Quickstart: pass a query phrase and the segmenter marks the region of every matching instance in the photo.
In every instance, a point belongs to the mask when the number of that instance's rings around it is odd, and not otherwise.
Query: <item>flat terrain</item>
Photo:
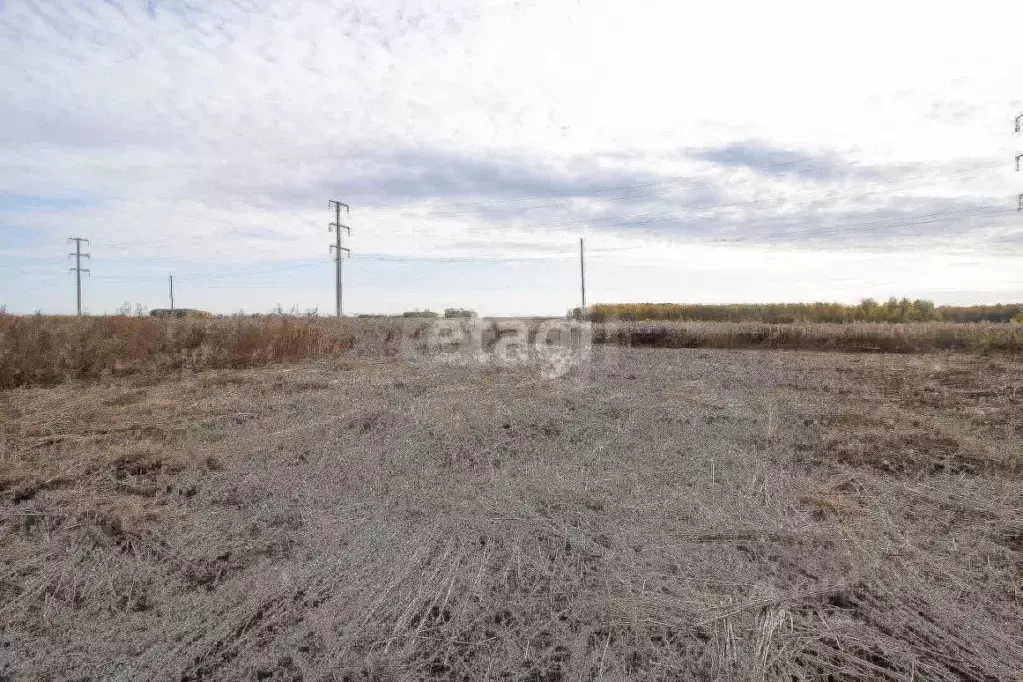
[[[362,359],[239,371],[210,371],[148,383],[141,378],[0,393],[0,679],[255,679],[278,680],[507,679],[774,679],[1008,680],[1023,678],[1023,363],[1006,356],[829,354],[812,352],[598,348],[591,363],[552,379],[531,368],[455,367]]]

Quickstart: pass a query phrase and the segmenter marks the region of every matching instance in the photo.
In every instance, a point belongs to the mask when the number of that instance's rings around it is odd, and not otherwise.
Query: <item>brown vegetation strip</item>
[[[133,376],[153,381],[182,371],[235,370],[322,358],[361,357],[392,358],[401,356],[406,342],[422,342],[432,322],[389,318],[343,319],[284,316],[162,319],[157,318],[12,316],[0,314],[0,389],[29,385],[51,386],[67,381]],[[947,351],[1012,354],[1023,352],[1023,324],[923,322],[919,323],[777,324],[754,322],[606,322],[592,325],[592,340],[594,344],[665,348],[748,348],[879,353],[921,353]],[[487,345],[514,332],[512,321],[485,321]],[[539,320],[524,321],[533,343]],[[131,401],[134,397],[127,395],[118,399]]]

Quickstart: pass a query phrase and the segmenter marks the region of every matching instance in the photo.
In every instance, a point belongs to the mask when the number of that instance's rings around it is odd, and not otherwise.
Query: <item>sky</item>
[[[587,302],[786,302],[907,296],[951,304],[1023,301],[1023,212],[1016,211],[1023,182],[1014,162],[1023,145],[1013,119],[1023,113],[1023,7],[1019,3],[801,2],[404,1],[138,0],[0,0],[0,304],[12,312],[73,313],[76,299],[69,236],[89,238],[82,282],[84,307],[91,315],[112,312],[123,306],[168,307],[168,276],[174,275],[175,305],[219,312],[335,311],[330,198],[347,203],[343,303],[348,314],[468,307],[487,315],[560,315],[580,303],[579,240],[585,238]]]

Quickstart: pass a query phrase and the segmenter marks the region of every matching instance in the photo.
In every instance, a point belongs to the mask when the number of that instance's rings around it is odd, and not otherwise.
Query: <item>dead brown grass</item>
[[[0,389],[21,386],[51,386],[62,382],[132,376],[139,387],[156,383],[169,375],[213,369],[229,371],[322,358],[357,356],[394,357],[402,354],[404,341],[424,338],[431,321],[388,318],[344,319],[277,316],[200,319],[168,319],[121,317],[93,317],[13,316],[0,313]],[[609,322],[593,325],[593,343],[635,347],[684,348],[750,348],[880,353],[921,353],[949,351],[1014,355],[1023,351],[1023,325],[1005,324],[906,323],[788,324],[709,322]],[[513,332],[511,320],[486,321],[485,347]],[[540,319],[528,319],[529,341],[533,343]],[[229,372],[208,381],[231,381]]]
[[[936,322],[904,323],[843,323],[774,324],[753,322],[610,322],[594,326],[594,342],[635,347],[680,348],[747,348],[880,353],[923,353],[941,351],[960,351],[980,353],[1018,353],[1023,351],[1023,325],[991,323],[964,324]]]
[[[856,513],[859,506],[837,490],[825,488],[812,491],[800,498],[800,502],[815,510],[815,517],[820,519],[829,514],[838,517],[848,517]]]
[[[597,348],[591,366],[551,380],[528,368],[452,367],[362,360],[186,374],[141,388],[130,377],[51,389],[21,388],[0,392],[5,435],[0,460],[0,676],[33,679],[507,679],[958,680],[1017,679],[1023,671],[1021,469],[1017,468],[1023,365],[1008,357],[867,355]],[[931,466],[978,446],[992,464],[971,469]],[[1006,421],[975,423],[970,410],[1000,410]],[[864,443],[863,456],[844,456],[834,444]],[[914,439],[889,438],[868,452],[877,435],[906,433]]]
[[[213,369],[240,369],[326,357],[365,350],[383,355],[397,353],[401,324],[396,321],[319,319],[289,316],[241,317],[206,319],[172,319],[117,317],[0,316],[0,388],[27,385],[54,385],[63,381],[134,375],[162,377],[174,372]]]

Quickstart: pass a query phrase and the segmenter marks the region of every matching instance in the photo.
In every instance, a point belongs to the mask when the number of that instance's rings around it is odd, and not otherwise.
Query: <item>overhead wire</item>
[[[522,201],[563,201],[586,196],[590,196],[605,192],[624,191],[685,182],[688,178],[681,177],[634,185],[614,186],[592,190],[580,191],[563,194],[544,195],[512,198],[482,202],[459,202],[435,205],[431,208],[467,206],[481,207],[491,205],[498,205]],[[769,170],[812,162],[826,157],[811,157],[757,166],[734,164],[733,169],[757,171]],[[388,206],[384,208],[391,210],[420,206],[422,201]],[[853,151],[831,153],[828,158],[848,156],[856,152]],[[699,161],[720,165],[728,165],[705,159],[695,159]]]
[[[629,216],[616,216],[592,217],[562,221],[529,223],[525,224],[517,223],[515,227],[527,227],[556,226],[594,222],[598,220],[617,220],[621,224],[627,224],[622,222],[636,218],[664,216],[675,214],[679,210],[707,210],[721,208],[728,208],[764,204],[770,205],[790,203],[790,199],[758,199],[736,202],[709,204],[683,207],[669,211],[660,211]],[[815,197],[812,201],[820,201],[840,197],[851,199],[892,191],[891,186],[882,186],[867,192],[851,195],[846,193],[847,187],[835,190],[828,196]],[[1000,163],[971,167],[950,172],[959,173],[990,169],[1005,164]],[[851,187],[876,187],[878,183],[863,183]],[[930,178],[930,173],[910,177],[909,179]],[[897,183],[893,182],[881,184],[893,185]],[[904,179],[898,182],[904,184]],[[971,178],[977,176],[966,176]]]
[[[751,181],[746,178],[739,178],[729,181],[709,181],[690,184],[683,189],[689,190],[705,188],[727,187],[734,185],[747,184]],[[674,193],[673,191],[614,197],[599,197],[600,202],[607,202],[661,197]],[[432,212],[424,214],[428,217],[455,217],[463,215],[474,215],[487,212],[491,209],[479,210]],[[560,207],[560,203],[547,203],[530,206],[514,208],[517,212],[545,208]],[[741,170],[764,170],[784,165],[792,165],[796,163],[807,163],[815,159],[809,159],[772,166],[750,167],[742,166]],[[1005,164],[1000,161],[994,163],[981,165],[948,173],[962,172],[973,170],[992,169]],[[812,172],[821,172],[837,168],[849,167],[838,162],[829,165],[813,168]],[[576,198],[581,195],[567,196],[557,200],[561,202]],[[926,177],[930,172],[918,174],[914,177]],[[683,178],[669,181],[673,183],[684,182]],[[886,184],[893,184],[902,180],[897,180]],[[400,207],[390,207],[394,211]]]
[[[1005,216],[1011,215],[1015,212],[1003,208],[989,207],[985,209],[966,209],[960,212],[942,212],[918,215],[913,219],[887,219],[873,222],[822,227],[791,231],[781,231],[760,235],[756,234],[711,240],[711,243],[738,243],[751,242],[758,243],[769,242],[776,238],[792,241],[792,237],[804,238],[808,236],[817,237],[824,236],[856,234],[863,232],[871,232],[888,228],[899,228],[974,218]],[[919,220],[919,218],[931,218],[927,220]]]
[[[870,222],[818,227],[761,234],[751,234],[712,240],[708,243],[740,243],[747,242],[770,243],[774,240],[810,239],[842,233],[848,234],[942,222],[952,219],[965,219],[972,216],[959,216],[960,211],[945,211],[933,220],[918,220],[933,217],[939,214],[925,214]],[[681,228],[687,225],[679,219],[692,217],[678,215],[679,210],[704,212],[725,208],[793,203],[787,198],[768,198],[735,202],[687,206],[680,209],[623,216],[592,217],[543,223],[518,223],[514,227],[555,226],[612,221],[600,227],[638,226],[673,221]],[[463,257],[427,258],[409,256],[365,255],[355,261],[402,263],[515,263],[553,261],[575,258],[575,252],[546,253],[544,257]],[[227,278],[240,279],[259,277],[271,273],[321,266],[325,258],[306,262],[295,262],[259,267],[249,266],[232,271],[172,273],[181,281],[207,281]],[[592,196],[600,193],[650,187],[682,182],[684,177],[669,180],[622,187],[611,187],[558,197],[529,197],[471,204],[477,207],[481,206],[552,198],[561,201],[579,196]],[[851,199],[891,191],[893,186],[905,187],[908,180],[930,177],[931,173],[919,173],[912,176],[877,182],[862,183],[853,187],[876,187],[870,191],[855,195],[847,194],[848,186],[837,188],[830,193]],[[93,279],[110,282],[162,281],[169,272],[147,275],[94,275]],[[753,167],[743,167],[744,170],[760,171],[808,163],[817,160],[811,158]],[[1004,165],[1000,162],[949,171],[946,175],[991,169]],[[744,179],[738,181],[689,184],[688,189],[699,187],[717,187],[750,182]],[[654,198],[660,195],[646,194],[632,197],[604,197],[602,201],[615,201],[633,198]],[[1013,213],[994,210],[976,213],[975,218],[987,217]],[[129,247],[140,245],[96,240],[99,245]],[[606,253],[646,248],[640,246],[603,249]],[[823,201],[829,197],[812,197],[807,203]],[[813,169],[820,172],[831,166],[826,166]],[[546,207],[542,205],[523,208],[529,209]],[[976,208],[963,209],[972,213]]]

